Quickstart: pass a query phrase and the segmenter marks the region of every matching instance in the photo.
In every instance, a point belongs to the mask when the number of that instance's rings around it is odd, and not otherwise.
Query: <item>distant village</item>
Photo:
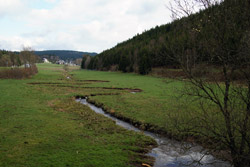
[[[57,64],[64,65],[73,66],[77,66],[81,64],[77,63],[79,64],[76,64],[76,61],[73,61],[69,60],[71,61],[58,60],[54,63]],[[43,63],[51,63],[47,58],[43,58]]]
[[[54,63],[56,64],[65,65],[73,66],[77,66],[79,65],[74,62],[76,61],[70,61],[58,60]],[[43,58],[43,63],[51,63],[47,58]]]

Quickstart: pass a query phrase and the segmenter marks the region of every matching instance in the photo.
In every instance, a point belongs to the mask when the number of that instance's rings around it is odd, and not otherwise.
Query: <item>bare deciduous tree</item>
[[[38,59],[38,58],[34,53],[34,52],[31,47],[23,47],[23,49],[20,53],[20,55],[22,58],[22,59],[24,62],[25,67],[29,67],[36,63],[36,62]]]
[[[180,19],[180,18],[189,16],[199,11],[199,10],[203,10],[208,8],[214,5],[219,4],[224,0],[173,0],[171,1],[170,1],[168,6],[167,7],[172,13],[172,17],[175,21],[175,19]]]
[[[183,0],[175,0],[169,9],[172,11],[174,18],[179,18],[185,16],[190,16],[200,9],[204,9],[200,21],[184,21],[180,28],[184,28],[188,29],[182,35],[176,34],[179,38],[185,38],[182,43],[174,43],[171,49],[175,58],[179,63],[188,78],[190,86],[186,94],[197,97],[200,101],[202,113],[197,114],[198,123],[193,128],[191,124],[185,131],[195,133],[218,142],[230,151],[232,162],[235,167],[243,167],[250,166],[250,57],[249,53],[250,43],[249,37],[250,25],[250,2],[246,0],[239,1],[235,0],[215,1],[217,0],[195,0],[191,1]],[[200,61],[200,56],[207,56],[205,61]]]

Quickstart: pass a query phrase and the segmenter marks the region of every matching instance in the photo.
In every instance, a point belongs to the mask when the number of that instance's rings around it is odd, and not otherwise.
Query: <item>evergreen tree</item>
[[[151,63],[150,56],[148,55],[146,50],[145,49],[141,51],[139,59],[139,73],[143,75],[148,74],[151,70]]]
[[[84,69],[85,68],[84,64],[85,66],[86,57],[83,57],[82,60],[81,65],[81,69]]]
[[[128,58],[124,55],[123,55],[120,60],[119,65],[119,70],[121,70],[123,72],[128,72],[127,68],[129,65],[130,64]]]

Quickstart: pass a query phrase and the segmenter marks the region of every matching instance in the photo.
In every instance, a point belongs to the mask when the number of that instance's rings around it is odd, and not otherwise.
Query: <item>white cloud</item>
[[[35,49],[73,49],[87,51],[95,51],[99,52],[114,46],[114,45],[127,39],[144,30],[169,22],[170,18],[169,17],[170,15],[168,11],[165,7],[165,1],[145,0],[126,0],[126,1],[110,0],[43,0],[44,2],[56,4],[51,8],[41,8],[43,9],[31,8],[27,9],[31,3],[41,3],[41,0],[32,1],[24,0],[23,1],[26,5],[26,10],[21,17],[16,14],[16,19],[25,23],[26,27],[25,31],[21,31],[18,37],[10,36],[4,39],[5,45],[0,37],[1,48],[4,46],[8,49],[12,49],[17,48],[23,44],[28,44]],[[21,0],[11,0],[11,3],[5,8],[12,8],[12,10],[21,6]],[[2,5],[4,0],[0,0],[0,10],[1,12]],[[0,28],[0,36],[2,32]]]
[[[10,38],[0,37],[0,48],[8,50],[13,50],[15,51],[20,50],[25,46],[30,46],[32,45],[31,41],[27,40],[24,38],[22,38],[18,36],[14,36]]]
[[[0,18],[3,17],[7,16],[11,16],[18,15],[24,11],[25,7],[25,2],[23,2],[20,0],[0,0]]]
[[[49,3],[53,3],[57,2],[57,0],[44,0]]]

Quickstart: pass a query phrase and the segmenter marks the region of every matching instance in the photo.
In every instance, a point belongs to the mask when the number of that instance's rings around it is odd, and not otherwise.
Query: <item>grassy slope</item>
[[[9,167],[13,166],[17,167],[48,166],[71,166],[75,167],[79,166],[83,167],[100,166],[128,166],[148,161],[148,159],[141,154],[147,146],[154,143],[151,139],[142,135],[131,132],[118,127],[111,121],[93,112],[88,108],[76,103],[71,97],[77,94],[88,94],[98,92],[104,92],[107,90],[98,90],[75,88],[71,86],[80,85],[64,79],[66,74],[63,74],[62,66],[52,65],[42,65],[37,66],[39,67],[39,73],[31,79],[19,80],[0,80],[0,167]],[[26,84],[33,82],[51,82],[62,83],[70,87],[61,87],[46,85],[32,85]]]

